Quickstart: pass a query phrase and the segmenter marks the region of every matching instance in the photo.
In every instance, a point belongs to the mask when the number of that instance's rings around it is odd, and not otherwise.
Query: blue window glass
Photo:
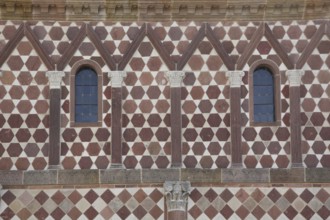
[[[93,69],[89,68],[83,68],[78,71],[75,77],[75,122],[98,122],[98,79],[97,75]]]
[[[274,122],[275,120],[275,116],[274,93],[274,80],[273,75],[268,68],[259,68],[254,72],[253,77],[253,84],[254,92],[253,90],[254,98],[254,121],[257,122]]]

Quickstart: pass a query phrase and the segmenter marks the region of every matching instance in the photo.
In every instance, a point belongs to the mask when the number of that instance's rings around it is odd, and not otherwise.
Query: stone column
[[[182,182],[178,181],[166,181],[164,184],[164,188],[166,200],[167,211],[166,215],[168,220],[182,220],[187,219],[187,210],[188,198],[190,191],[191,185],[189,181]]]
[[[244,71],[228,71],[225,75],[229,78],[230,86],[230,114],[231,136],[231,161],[232,159],[231,168],[242,168],[242,152],[241,148],[242,144],[241,135],[241,88],[242,78],[244,75]]]
[[[290,88],[289,87],[290,105],[290,118],[291,140],[291,166],[294,167],[303,167],[302,161],[301,138],[301,118],[300,114],[301,110],[300,111],[301,106],[300,101],[300,93],[301,77],[303,76],[304,72],[301,70],[288,70],[286,73],[289,82]]]
[[[169,81],[171,89],[170,88],[171,98],[171,156],[172,162],[171,166],[174,167],[181,167],[182,165],[182,122],[181,111],[182,107],[181,102],[181,84],[183,79],[185,75],[185,73],[181,71],[171,71],[166,73],[166,75]]]
[[[122,168],[122,84],[124,79],[128,74],[124,71],[112,71],[107,74],[111,79],[111,87],[112,85],[111,91],[112,95],[111,100],[111,153],[111,168]]]
[[[50,94],[50,104],[49,109],[50,109],[49,113],[50,117],[49,127],[49,169],[60,169],[60,133],[61,125],[60,127],[61,116],[60,111],[61,113],[61,84],[62,78],[66,74],[62,71],[48,71],[45,75],[49,78]]]

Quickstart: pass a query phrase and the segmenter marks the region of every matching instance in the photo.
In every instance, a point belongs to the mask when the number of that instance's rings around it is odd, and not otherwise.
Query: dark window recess
[[[253,76],[254,100],[254,121],[257,122],[273,122],[275,121],[275,117],[274,94],[274,81],[272,73],[266,68],[259,68],[254,72]]]
[[[75,82],[75,122],[98,122],[98,78],[96,74],[93,69],[87,68],[81,68],[77,74],[76,73]]]

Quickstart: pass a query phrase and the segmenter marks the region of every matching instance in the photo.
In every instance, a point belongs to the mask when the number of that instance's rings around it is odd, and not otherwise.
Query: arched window
[[[94,70],[88,67],[83,67],[77,72],[75,79],[75,122],[97,122],[98,120],[98,79],[97,75]]]
[[[253,74],[253,80],[254,108],[254,122],[273,122],[275,121],[275,117],[274,94],[274,81],[273,76],[271,72],[268,68],[264,67],[261,67],[256,69]]]
[[[102,78],[103,74],[101,69],[99,65],[94,61],[90,60],[80,60],[72,66],[70,81],[70,122],[71,126],[98,126],[102,125],[102,86],[103,82]]]
[[[272,125],[280,125],[281,121],[280,100],[280,72],[278,68],[277,64],[270,60],[259,60],[252,64],[249,73],[249,100],[250,124],[255,126]]]

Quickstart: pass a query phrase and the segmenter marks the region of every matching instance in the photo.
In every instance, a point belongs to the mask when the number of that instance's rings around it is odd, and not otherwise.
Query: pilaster
[[[181,103],[181,87],[182,81],[185,77],[185,73],[182,71],[169,71],[166,75],[170,84],[171,90],[170,88],[171,96],[171,148],[172,162],[171,166],[174,167],[181,167],[182,165],[182,117],[181,108],[182,110]]]
[[[228,71],[225,75],[229,78],[230,86],[230,109],[231,115],[230,113],[231,136],[231,158],[232,162],[231,164],[232,168],[241,168],[242,166],[242,154],[241,147],[242,143],[241,138],[241,91],[242,77],[244,76],[244,72],[242,71]]]
[[[50,94],[49,99],[50,97],[50,108],[49,139],[49,169],[60,169],[60,130],[61,126],[60,124],[61,118],[60,114],[61,110],[61,83],[62,79],[66,74],[62,71],[48,71],[46,74],[49,80]]]
[[[290,105],[290,113],[291,117],[290,118],[291,140],[291,166],[294,167],[303,167],[302,162],[301,138],[301,118],[300,114],[301,110],[300,111],[301,106],[300,99],[300,93],[301,77],[303,76],[304,72],[305,71],[299,70],[287,70],[286,74],[288,78],[290,89],[289,87]]]
[[[122,168],[122,84],[124,79],[128,74],[124,71],[112,71],[107,74],[111,79],[111,96],[112,94],[111,101],[111,138],[111,168]]]

